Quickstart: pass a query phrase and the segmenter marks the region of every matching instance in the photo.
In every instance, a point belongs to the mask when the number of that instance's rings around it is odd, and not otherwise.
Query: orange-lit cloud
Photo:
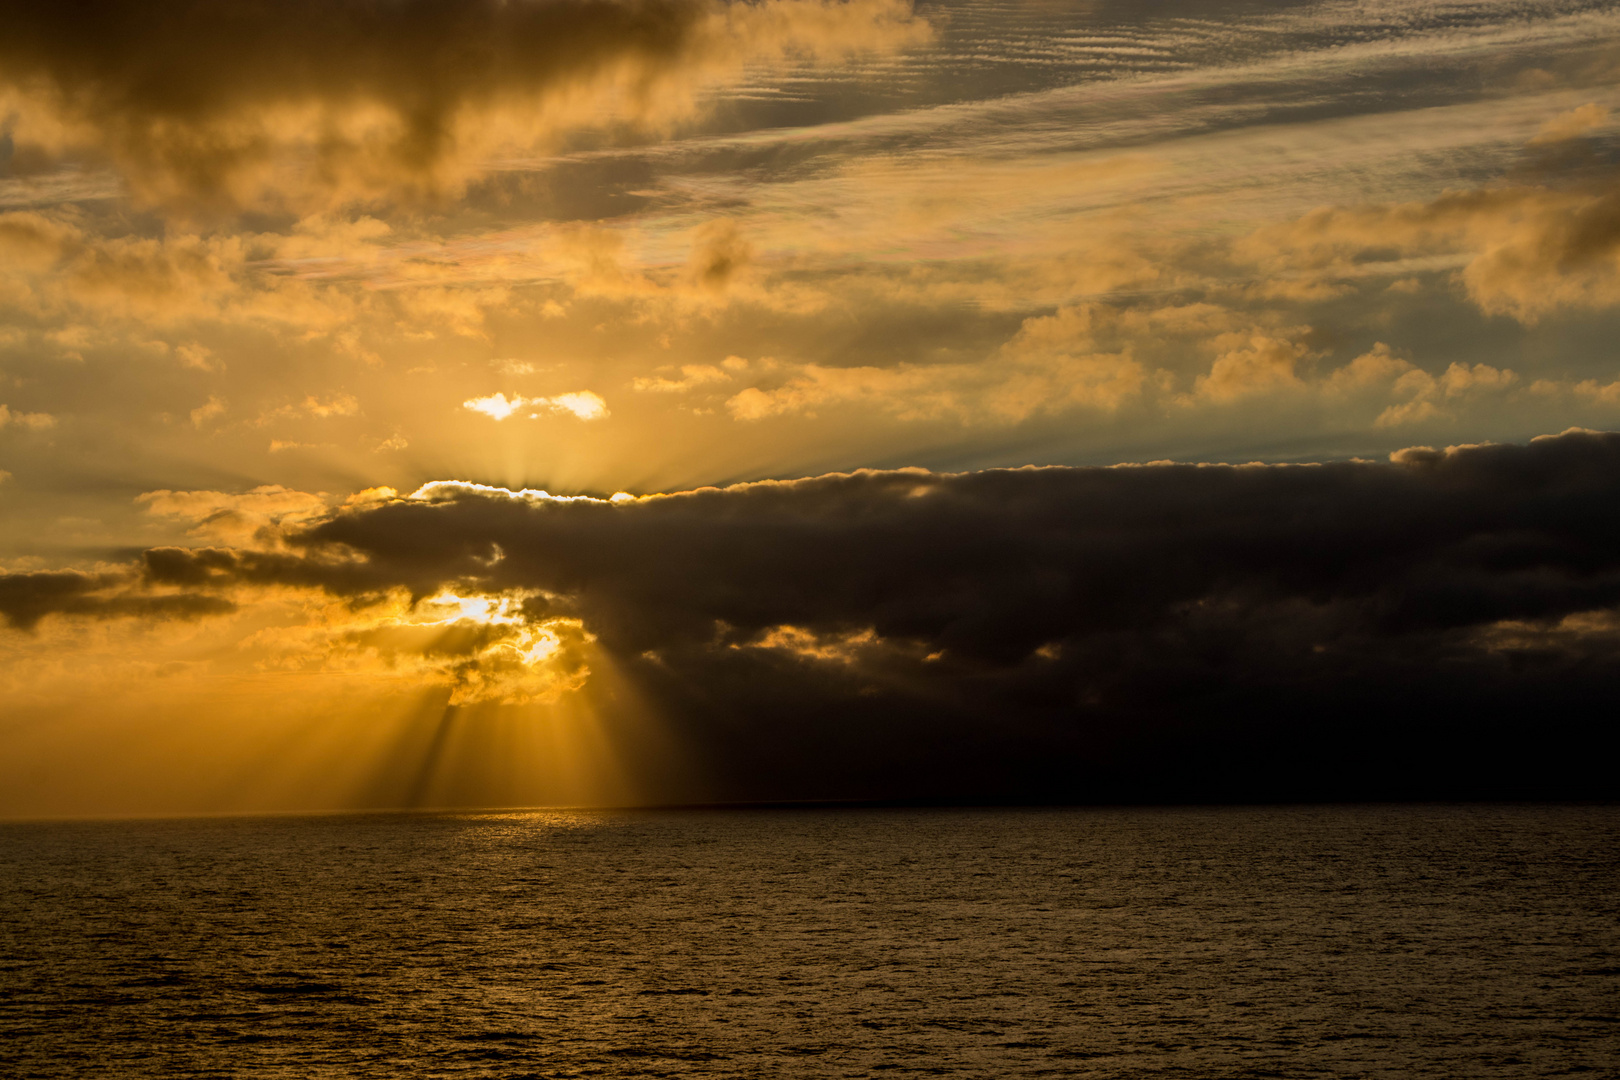
[[[136,500],[152,515],[177,519],[185,523],[189,535],[205,540],[237,545],[265,542],[273,543],[280,530],[312,521],[324,515],[328,507],[327,500],[322,496],[287,489],[279,485],[265,485],[240,494],[231,494],[215,491],[180,491],[158,490],[142,494]]]
[[[466,409],[486,415],[495,420],[500,421],[529,410],[526,414],[530,419],[546,413],[568,414],[585,421],[604,419],[610,415],[605,402],[600,396],[590,391],[574,391],[547,397],[526,397],[501,393],[468,400],[462,404]]]
[[[4,404],[0,404],[0,428],[12,425],[25,430],[36,431],[48,430],[56,425],[56,418],[47,413],[14,411]]]

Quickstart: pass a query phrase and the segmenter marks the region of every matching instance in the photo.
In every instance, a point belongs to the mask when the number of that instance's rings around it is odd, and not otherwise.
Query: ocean
[[[843,809],[465,812],[0,824],[0,1074],[9,1077],[1187,1077],[1620,1077],[1620,807],[1476,805],[1122,809]]]

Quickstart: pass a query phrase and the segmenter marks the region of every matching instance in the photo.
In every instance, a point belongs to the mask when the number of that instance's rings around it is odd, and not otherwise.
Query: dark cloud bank
[[[534,502],[467,492],[434,501],[398,501],[336,516],[293,538],[293,554],[159,548],[141,557],[147,582],[202,597],[247,583],[310,583],[349,598],[400,585],[426,595],[446,583],[545,590],[533,614],[576,614],[709,776],[702,795],[719,800],[858,798],[1065,800],[1321,799],[1402,797],[1615,797],[1615,705],[1620,702],[1620,594],[1620,434],[1572,433],[1531,443],[1403,453],[1393,464],[1013,470],[953,475],[878,471],[690,493],[626,504]]]
[[[0,0],[0,100],[14,115],[0,115],[0,173],[40,171],[72,158],[113,163],[142,200],[193,213],[205,206],[304,204],[453,193],[478,170],[477,160],[497,147],[530,146],[576,129],[616,123],[661,125],[682,113],[670,106],[688,90],[747,60],[783,55],[836,55],[885,46],[923,33],[907,9],[878,0],[821,4],[726,3],[716,0],[196,0],[167,4],[136,0],[70,0],[58,4]]]

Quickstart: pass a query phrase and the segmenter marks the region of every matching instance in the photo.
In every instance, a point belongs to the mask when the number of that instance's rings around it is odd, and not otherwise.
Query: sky
[[[1620,679],[1620,309],[1620,10],[1596,0],[1437,2],[710,0],[90,0],[72,5],[0,2],[0,815],[134,814],[481,805],[614,805],[797,800],[1071,801],[1614,796],[1612,711]]]

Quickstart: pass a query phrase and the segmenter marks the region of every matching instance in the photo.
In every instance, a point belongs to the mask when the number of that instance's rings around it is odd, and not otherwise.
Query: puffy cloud
[[[1298,361],[1308,355],[1308,350],[1297,343],[1255,333],[1242,342],[1241,335],[1223,335],[1222,344],[1227,347],[1216,357],[1209,374],[1197,377],[1196,395],[1218,402],[1228,402],[1252,395],[1300,388],[1302,384],[1295,370]]]
[[[464,408],[483,413],[498,421],[506,419],[529,404],[530,400],[517,395],[508,398],[503,392],[488,396],[470,399],[462,404]],[[537,399],[543,404],[550,404],[544,399]]]
[[[1377,341],[1371,350],[1356,357],[1327,376],[1323,388],[1331,393],[1345,394],[1374,389],[1385,389],[1417,368],[1408,361],[1395,355],[1387,344]]]
[[[1574,389],[1576,393],[1593,400],[1607,404],[1620,404],[1620,380],[1602,383],[1597,380],[1583,380],[1575,385]]]
[[[190,5],[155,18],[149,6],[132,0],[93,0],[67,10],[12,0],[0,6],[0,113],[11,114],[12,139],[32,156],[86,153],[111,160],[140,198],[180,207],[202,202],[225,206],[386,196],[432,195],[457,190],[488,155],[502,148],[529,148],[574,127],[616,122],[658,126],[693,113],[698,91],[755,63],[797,54],[825,60],[920,41],[929,30],[895,0],[769,0],[754,5],[701,0],[410,0],[389,4],[303,0],[278,5]]]
[[[1388,345],[1379,341],[1372,349],[1327,375],[1318,386],[1329,403],[1359,398],[1376,404],[1395,399],[1380,409],[1374,422],[1379,428],[1411,424],[1452,416],[1454,408],[1501,397],[1521,383],[1517,372],[1482,363],[1470,365],[1454,362],[1437,375],[1395,355]],[[1533,392],[1546,393],[1556,388],[1544,380],[1530,387]]]
[[[53,415],[41,412],[28,412],[14,411],[4,404],[0,404],[0,428],[12,425],[31,431],[47,430],[55,426],[57,421]]]
[[[586,390],[565,393],[547,397],[528,397],[498,393],[465,401],[462,407],[486,415],[497,421],[504,420],[524,410],[534,410],[527,414],[531,420],[547,413],[571,415],[583,421],[604,419],[610,415],[605,400],[593,392]]]
[[[1608,120],[1609,109],[1596,103],[1588,103],[1561,114],[1548,121],[1529,142],[1530,146],[1540,146],[1562,142],[1582,136],[1601,126]]]
[[[179,234],[162,238],[93,235],[67,212],[16,211],[0,214],[0,254],[6,255],[7,272],[34,280],[36,300],[47,308],[69,303],[108,314],[172,316],[211,310],[241,289],[233,274],[242,268],[246,254],[240,238]]]
[[[201,428],[224,414],[228,409],[228,403],[222,398],[216,395],[210,395],[204,404],[190,411],[189,416],[194,427]]]
[[[1396,357],[1385,343],[1377,343],[1373,349],[1333,372],[1322,382],[1322,389],[1331,397],[1358,395],[1396,398],[1395,402],[1382,409],[1375,421],[1376,426],[1384,427],[1416,423],[1447,415],[1450,406],[1489,395],[1500,395],[1520,382],[1516,372],[1482,363],[1467,365],[1454,362],[1437,376],[1402,358]]]

